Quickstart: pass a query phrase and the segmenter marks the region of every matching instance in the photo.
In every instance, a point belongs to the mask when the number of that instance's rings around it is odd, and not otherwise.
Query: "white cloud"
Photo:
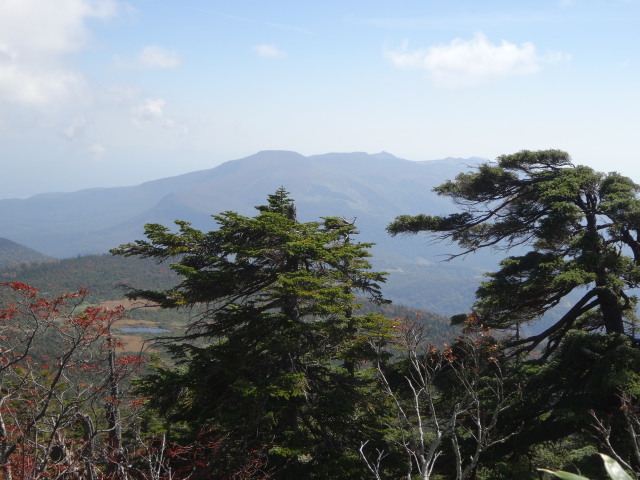
[[[44,105],[54,101],[61,101],[71,97],[81,98],[88,91],[83,77],[77,73],[69,70],[54,68],[43,69],[25,65],[11,64],[0,65],[0,101],[32,105]]]
[[[141,120],[151,121],[151,120],[163,117],[163,112],[166,102],[164,99],[159,98],[157,99],[147,99],[141,104],[137,106],[133,109],[134,118]]]
[[[183,133],[187,133],[187,127],[176,122],[167,116],[164,112],[166,101],[161,98],[155,99],[146,99],[143,103],[138,105],[132,109],[133,118],[131,119],[136,126],[141,126],[145,122],[155,122],[166,128],[179,130]]]
[[[176,52],[165,49],[159,46],[147,46],[142,50],[138,56],[139,64],[144,68],[175,68],[180,65],[181,62],[179,57]]]
[[[115,0],[5,0],[0,3],[0,43],[11,46],[21,53],[30,54],[38,54],[49,53],[57,54],[76,51],[83,49],[89,40],[89,33],[86,27],[86,20],[90,18],[108,18],[116,14],[117,4]]]
[[[82,152],[83,157],[89,156],[95,160],[100,160],[107,154],[107,149],[103,144],[92,139],[90,134],[88,134],[89,126],[89,121],[83,116],[78,116],[72,120],[62,129],[61,133],[64,138],[74,143],[79,147],[75,150],[78,152]]]
[[[385,57],[394,65],[398,67],[423,69],[437,87],[460,87],[483,84],[494,78],[517,75],[529,75],[537,73],[543,64],[554,63],[567,60],[569,56],[555,51],[545,55],[539,55],[531,42],[515,45],[504,40],[499,44],[492,44],[483,33],[478,33],[470,40],[455,39],[448,44],[431,47],[424,49],[409,50],[406,41],[400,48],[393,50],[385,50]]]
[[[79,73],[65,67],[64,56],[85,49],[91,40],[86,24],[87,20],[93,18],[105,19],[115,15],[118,5],[115,0],[3,0],[0,4],[0,102],[5,101],[36,106],[65,100],[71,97],[77,97],[78,93],[85,91],[85,81]]]
[[[269,58],[282,58],[286,57],[286,53],[275,46],[266,44],[256,45],[252,48],[259,56]]]

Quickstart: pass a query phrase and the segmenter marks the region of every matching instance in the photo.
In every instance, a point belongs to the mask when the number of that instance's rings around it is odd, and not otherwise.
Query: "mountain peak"
[[[272,160],[302,159],[308,158],[301,154],[294,151],[284,150],[263,150],[244,158],[242,160],[249,159]]]
[[[371,154],[371,156],[379,159],[400,160],[402,160],[400,158],[392,154],[385,151],[381,151],[381,152],[375,154]]]

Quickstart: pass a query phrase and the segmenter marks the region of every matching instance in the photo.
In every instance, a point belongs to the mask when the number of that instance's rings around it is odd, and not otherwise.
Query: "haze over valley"
[[[338,216],[354,222],[360,232],[359,241],[376,243],[371,250],[374,269],[390,272],[384,294],[399,304],[425,309],[444,315],[460,313],[469,307],[482,272],[496,264],[489,251],[444,263],[445,255],[456,251],[453,245],[429,243],[426,237],[390,237],[384,228],[399,214],[416,214],[428,210],[438,213],[451,213],[455,207],[450,201],[435,194],[432,188],[479,163],[481,158],[447,159],[419,162],[404,160],[387,153],[333,153],[306,157],[291,151],[263,151],[246,158],[230,161],[214,168],[144,183],[139,186],[89,189],[70,193],[45,193],[26,199],[0,200],[0,236],[53,257],[62,258],[105,252],[120,244],[141,238],[145,223],[160,223],[170,227],[175,220],[184,220],[205,231],[217,228],[211,215],[230,210],[251,216],[267,195],[282,186],[288,190],[295,201],[300,221],[314,221],[327,216]]]

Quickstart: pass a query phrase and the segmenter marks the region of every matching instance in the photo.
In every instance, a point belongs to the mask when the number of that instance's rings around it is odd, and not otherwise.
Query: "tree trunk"
[[[601,292],[598,293],[598,296],[600,307],[603,317],[606,333],[615,333],[624,334],[624,326],[622,310],[618,300],[618,296],[609,288],[601,288]]]
[[[77,413],[76,418],[83,428],[83,435],[84,445],[81,451],[81,454],[84,460],[85,469],[86,480],[95,480],[96,476],[94,465],[95,456],[94,449],[95,430],[91,419],[88,415],[81,413]]]
[[[107,472],[111,478],[119,480],[127,480],[128,477],[124,465],[124,452],[122,446],[122,430],[119,406],[120,396],[119,392],[118,377],[116,370],[115,353],[110,330],[108,330],[109,352],[109,369],[110,401],[107,401],[105,410],[108,430],[108,448],[109,462]]]

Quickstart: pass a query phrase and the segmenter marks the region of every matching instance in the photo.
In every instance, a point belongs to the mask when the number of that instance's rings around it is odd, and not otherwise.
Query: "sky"
[[[558,148],[570,152],[575,164],[585,164],[601,171],[618,171],[640,182],[640,0],[538,0],[534,1],[420,0],[325,0],[321,2],[241,0],[0,0],[0,154],[3,179],[0,198],[23,198],[39,193],[129,185],[203,169],[265,150],[291,150],[307,155],[335,152],[388,152],[411,161],[476,156],[490,159],[524,149]]]

